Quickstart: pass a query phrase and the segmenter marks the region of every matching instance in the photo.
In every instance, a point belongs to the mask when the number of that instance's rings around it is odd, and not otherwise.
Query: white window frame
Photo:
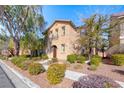
[[[61,44],[61,51],[64,52],[65,52],[65,44]]]
[[[64,36],[65,36],[66,26],[62,26],[63,33],[61,34]]]

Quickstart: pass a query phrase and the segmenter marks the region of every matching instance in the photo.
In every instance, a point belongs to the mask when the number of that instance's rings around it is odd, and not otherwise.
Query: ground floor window
[[[61,48],[62,52],[65,52],[65,44],[61,44]]]

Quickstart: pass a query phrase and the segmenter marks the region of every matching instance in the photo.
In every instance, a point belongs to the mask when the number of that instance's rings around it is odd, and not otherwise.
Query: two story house
[[[118,13],[112,14],[111,19],[111,24],[116,24],[114,25],[113,26],[110,32],[109,39],[109,48],[106,53],[107,53],[108,56],[113,54],[120,53],[124,53],[124,12],[120,12],[122,13]]]
[[[124,12],[120,12],[122,13],[118,13],[112,14],[111,19],[111,24],[112,22],[116,24],[115,25],[113,29],[111,30],[110,35],[110,47],[118,44],[124,44]]]
[[[74,53],[78,53],[78,49],[79,45],[77,41],[80,36],[80,32],[79,29],[83,28],[81,27],[77,27],[71,22],[73,21],[67,20],[57,20],[47,29],[48,33],[48,37],[47,44],[46,52],[49,58],[57,58],[61,60],[66,60],[67,56],[68,55]]]

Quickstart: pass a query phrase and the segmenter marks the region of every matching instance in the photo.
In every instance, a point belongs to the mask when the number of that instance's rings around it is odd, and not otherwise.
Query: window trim
[[[56,35],[57,39],[59,37],[58,32],[58,28],[55,29]]]
[[[64,52],[65,52],[65,44],[61,44],[61,51]]]
[[[62,36],[66,36],[65,35],[66,26],[62,26],[63,33]]]

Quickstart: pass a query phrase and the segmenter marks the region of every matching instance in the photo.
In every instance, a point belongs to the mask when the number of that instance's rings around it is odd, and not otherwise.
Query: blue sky
[[[93,14],[96,13],[104,14],[108,14],[110,15],[114,13],[123,12],[124,12],[124,6],[122,5],[108,5],[110,6],[104,5],[106,6],[98,5],[93,5],[95,6],[91,5],[45,5],[47,6],[43,6],[43,13],[45,20],[47,23],[47,27],[53,23],[51,22],[53,22],[57,19],[61,19],[72,20],[76,26],[80,26],[82,23],[82,18],[84,18],[88,17]]]

